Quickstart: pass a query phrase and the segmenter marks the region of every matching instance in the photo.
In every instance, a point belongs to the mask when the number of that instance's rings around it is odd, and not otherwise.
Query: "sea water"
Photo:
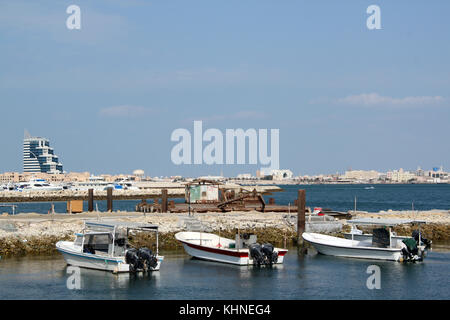
[[[450,299],[450,285],[448,278],[450,271],[450,251],[448,246],[429,252],[423,263],[405,263],[344,258],[321,255],[312,250],[306,255],[298,255],[295,247],[290,249],[283,264],[270,267],[237,266],[192,259],[181,251],[163,252],[165,259],[159,271],[146,275],[114,274],[103,271],[80,269],[79,289],[73,288],[72,273],[60,255],[41,257],[5,258],[0,261],[0,299],[189,299],[290,299]],[[380,266],[380,289],[369,289],[367,282],[371,274],[366,271],[370,265]]]
[[[433,209],[450,210],[450,184],[389,184],[383,185],[379,184],[371,185],[342,184],[327,184],[325,185],[280,185],[284,192],[275,192],[264,197],[267,203],[271,197],[275,199],[276,204],[284,205],[293,204],[297,196],[298,189],[306,189],[306,205],[310,207],[317,207],[328,208],[339,211],[353,210],[356,196],[357,210],[375,212],[382,210],[429,210]],[[51,203],[47,202],[40,203],[18,203],[17,213],[28,213],[32,212],[46,214],[51,210]],[[114,211],[134,211],[136,206],[141,201],[127,200],[114,201]],[[66,202],[55,202],[55,209],[56,213],[66,213]],[[95,207],[100,211],[106,211],[106,201],[95,201]],[[11,212],[10,208],[0,208],[5,212]],[[185,199],[176,199],[175,202],[183,202]],[[84,209],[87,210],[87,202],[84,202]],[[373,189],[366,189],[372,185]]]

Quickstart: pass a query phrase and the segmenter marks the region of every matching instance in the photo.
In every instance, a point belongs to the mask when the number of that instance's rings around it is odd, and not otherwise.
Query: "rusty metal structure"
[[[222,201],[216,206],[224,212],[231,211],[241,211],[254,210],[262,212],[266,212],[265,211],[266,204],[262,194],[257,192],[256,189],[250,192],[246,190],[241,189],[237,195],[234,190],[226,190],[222,189],[221,192],[222,197]]]

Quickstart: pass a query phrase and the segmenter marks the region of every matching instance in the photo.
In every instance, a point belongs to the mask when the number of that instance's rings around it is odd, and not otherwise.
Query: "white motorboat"
[[[227,239],[211,233],[195,232],[180,232],[175,235],[176,239],[181,242],[187,254],[193,257],[206,260],[231,264],[238,265],[265,265],[282,264],[285,256],[288,250],[286,249],[275,248],[270,244],[265,244],[261,245],[256,242],[256,235],[250,234],[242,234],[236,233],[236,240]]]
[[[394,232],[391,233],[391,239],[395,241],[402,241],[406,239],[413,239],[417,242],[419,242],[419,236],[420,238],[420,245],[427,246],[425,247],[431,246],[432,242],[430,240],[423,238],[418,230],[414,230],[411,237],[405,236],[399,236]],[[346,233],[343,233],[345,239],[364,240],[368,240],[372,241],[374,235],[370,234],[366,234],[364,233],[360,230],[356,228],[354,224],[352,224],[352,228],[350,232]]]
[[[7,184],[0,185],[0,191],[15,191],[16,189],[16,185],[14,183],[10,182]]]
[[[20,183],[17,188],[18,191],[28,192],[31,191],[61,191],[65,189],[61,186],[56,185],[48,183],[46,180],[42,179],[30,179],[29,181],[24,183]]]
[[[78,182],[73,185],[70,189],[77,190],[86,190],[93,189],[97,191],[103,191],[108,189],[112,189],[115,191],[124,191],[122,190],[138,191],[141,189],[134,185],[132,180],[125,179],[119,180],[115,182],[106,182],[103,178],[99,177],[90,177],[88,182]]]
[[[418,241],[409,237],[400,238],[392,235],[391,227],[396,225],[413,223],[421,225],[425,221],[385,219],[361,219],[359,220],[349,220],[348,222],[355,225],[375,225],[383,228],[374,229],[374,234],[369,237],[362,237],[358,239],[359,235],[355,237],[355,233],[351,233],[351,239],[347,239],[314,233],[303,233],[302,238],[308,242],[321,254],[344,257],[359,258],[381,260],[404,261],[419,261],[423,260],[425,247],[421,238],[420,231]],[[388,231],[385,227],[389,227]]]
[[[68,265],[100,270],[111,271],[115,273],[126,272],[158,271],[164,258],[163,256],[159,256],[158,247],[158,226],[144,223],[110,222],[101,221],[97,222],[86,222],[82,232],[75,234],[76,238],[74,242],[66,241],[60,241],[56,243],[56,248],[64,257]],[[144,248],[131,248],[127,241],[129,233],[133,231],[139,231],[154,232],[156,236],[156,251],[154,254],[150,249]]]
[[[123,180],[116,181],[113,185],[114,189],[117,190],[126,190],[139,191],[140,189],[139,187],[135,186],[131,180],[129,179],[121,179]]]

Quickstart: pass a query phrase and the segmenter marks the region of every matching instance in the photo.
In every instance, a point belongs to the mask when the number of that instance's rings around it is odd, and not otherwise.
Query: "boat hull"
[[[374,235],[368,234],[353,234],[353,239],[356,240],[372,240],[373,236]],[[390,238],[394,241],[401,241],[408,238],[412,238],[411,237],[399,236],[393,236]],[[352,234],[350,233],[345,233],[343,234],[346,239],[352,239]]]
[[[401,248],[379,248],[367,246],[356,245],[352,246],[342,242],[343,239],[327,236],[324,238],[315,237],[313,233],[303,233],[303,239],[308,242],[321,254],[341,257],[345,257],[365,259],[399,261],[402,257]],[[328,243],[324,243],[323,238],[328,242],[334,238],[337,240],[335,245]],[[352,240],[345,240],[350,242]]]
[[[125,257],[108,257],[94,254],[84,253],[74,250],[65,242],[58,242],[56,245],[57,249],[63,256],[65,260],[68,265],[91,269],[107,271],[113,272],[115,273],[130,272],[130,265],[125,262]],[[157,258],[158,262],[156,267],[151,269],[151,271],[159,271],[160,267],[164,257],[158,256]]]

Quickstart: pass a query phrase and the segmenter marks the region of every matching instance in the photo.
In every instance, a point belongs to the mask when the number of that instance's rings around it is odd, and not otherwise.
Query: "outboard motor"
[[[413,230],[412,235],[412,236],[416,241],[418,245],[420,245],[419,240],[419,234],[421,239],[420,239],[423,244],[424,244],[426,248],[429,248],[431,245],[432,241],[429,240],[425,238],[421,235],[419,230]]]
[[[157,265],[157,259],[150,249],[146,248],[140,248],[137,254],[142,263],[144,271],[148,271],[152,268],[155,268]]]
[[[421,261],[422,259],[423,258],[418,256],[419,250],[417,246],[417,244],[415,240],[410,238],[407,238],[402,241],[405,246],[402,250],[402,252],[403,256],[406,261]]]
[[[262,264],[264,264],[264,255],[260,244],[256,243],[249,245],[249,249],[250,255],[253,260],[254,264],[258,265],[259,266]]]
[[[138,251],[134,248],[130,248],[132,249],[128,249],[125,254],[125,262],[130,265],[130,270],[131,272],[135,272],[139,269],[140,265],[139,260],[140,260],[137,254]]]
[[[266,263],[271,265],[278,262],[278,253],[274,251],[274,247],[272,244],[268,243],[264,244],[263,243],[262,249],[263,253],[265,256]]]

